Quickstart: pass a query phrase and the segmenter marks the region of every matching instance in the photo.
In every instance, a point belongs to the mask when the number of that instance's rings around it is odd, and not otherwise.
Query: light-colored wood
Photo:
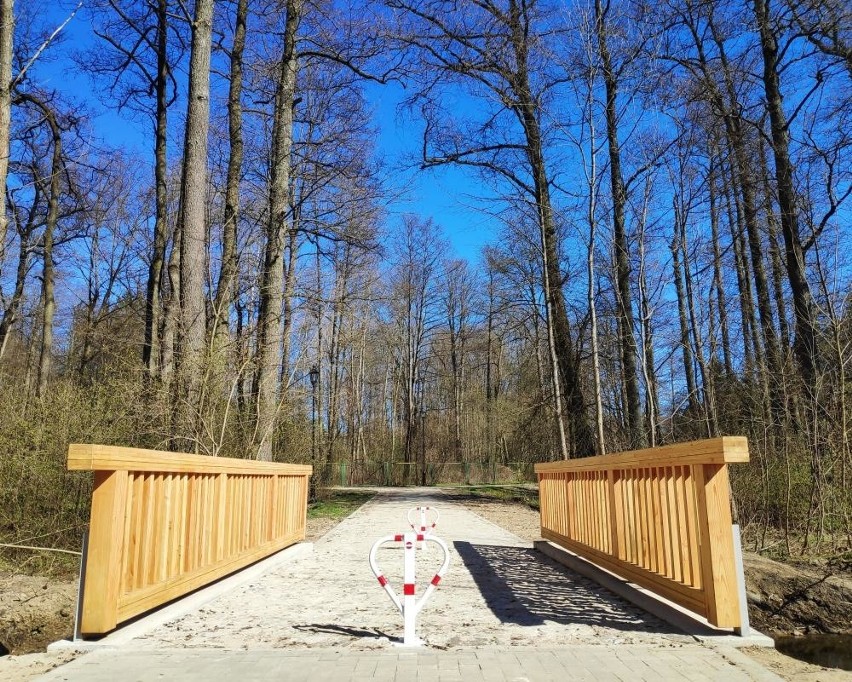
[[[535,464],[535,473],[574,471],[595,471],[613,469],[628,469],[652,466],[667,466],[676,465],[744,463],[749,461],[747,438],[730,436],[689,442],[673,445],[577,459]]]
[[[719,627],[740,627],[740,620],[729,496],[728,463],[748,461],[747,440],[739,437],[726,437],[632,452],[536,465],[539,479],[542,536],[561,545],[700,614]]]
[[[722,627],[736,627],[740,626],[739,593],[737,587],[731,513],[729,499],[729,478],[726,466],[713,464],[697,468],[698,517],[702,542],[701,551],[702,573],[706,578],[706,587],[708,607],[708,620]]]
[[[115,628],[117,624],[209,583],[304,538],[310,466],[223,459],[184,454],[91,445],[75,445],[69,448],[69,468],[83,469],[110,465],[115,468],[95,469],[82,629],[85,635],[103,634]],[[139,469],[133,467],[133,457],[139,455]],[[239,470],[234,463],[246,465]]]
[[[312,466],[219,457],[133,448],[87,444],[71,444],[68,449],[67,466],[68,470],[123,470],[139,472],[206,473],[268,474],[311,475]]]
[[[87,562],[87,582],[83,597],[82,630],[89,632],[105,632],[115,628],[118,621],[118,607],[121,588],[121,571],[115,568],[121,566],[121,560],[126,548],[125,535],[125,523],[128,482],[127,471],[98,471],[95,476],[92,499],[92,520],[89,531]]]

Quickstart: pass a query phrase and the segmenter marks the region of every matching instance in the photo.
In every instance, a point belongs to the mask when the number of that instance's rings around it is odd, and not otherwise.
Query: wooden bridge
[[[610,640],[629,644],[654,673],[648,679],[678,679],[696,663],[726,679],[776,679],[732,650],[723,659],[655,618],[646,615],[548,560],[517,538],[504,535],[430,489],[396,489],[382,494],[319,543],[312,559],[304,559],[215,602],[218,618],[213,625],[196,613],[140,642],[142,647],[168,651],[171,657],[191,656],[185,645],[232,652],[245,637],[273,657],[311,657],[299,647],[321,646],[312,666],[306,663],[304,679],[311,679],[319,660],[334,661],[341,679],[359,676],[341,663],[340,651],[369,649],[358,654],[374,672],[362,679],[394,679],[405,660],[386,647],[397,625],[366,567],[366,545],[386,530],[400,530],[406,505],[424,498],[442,507],[440,532],[453,546],[453,565],[423,625],[427,642],[443,650],[437,656],[458,674],[475,658],[484,679],[486,657],[469,653],[495,646],[513,651],[515,668],[523,659],[541,673],[543,657],[555,660],[551,673],[582,651],[598,661]],[[97,471],[81,629],[88,638],[106,633],[144,607],[172,600],[176,594],[303,538],[309,468],[92,446],[71,446],[69,467]],[[726,438],[539,466],[542,537],[694,611],[727,632],[743,628],[728,493],[727,464],[749,460],[744,438]],[[101,680],[129,661],[83,657],[77,664],[81,679]],[[616,646],[610,666],[625,666],[626,648]],[[393,675],[379,674],[384,656],[395,661]],[[471,630],[446,633],[471,620]],[[670,654],[673,641],[682,651],[675,661]],[[552,679],[549,674],[531,675],[528,679]],[[316,623],[318,609],[328,620]],[[189,671],[176,679],[196,679]]]

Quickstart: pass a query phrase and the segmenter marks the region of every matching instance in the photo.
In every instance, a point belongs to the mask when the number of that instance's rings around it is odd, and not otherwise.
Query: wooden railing
[[[74,444],[68,448],[68,469],[95,471],[80,629],[83,634],[102,634],[115,628],[117,624],[169,601],[269,555],[304,538],[310,466],[283,464],[119,447]]]
[[[535,465],[539,480],[542,537],[706,617],[709,622],[720,627],[741,628],[729,495],[728,464],[749,461],[747,439],[740,437],[725,437],[644,450]]]

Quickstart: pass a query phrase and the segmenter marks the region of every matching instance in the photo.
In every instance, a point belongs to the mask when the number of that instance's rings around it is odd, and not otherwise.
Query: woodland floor
[[[748,552],[745,557],[750,616],[753,627],[772,636],[827,632],[852,634],[852,574],[835,569],[780,563]],[[76,580],[0,572],[0,678],[7,680],[29,680],[63,663],[74,656],[73,652],[42,654],[50,642],[70,637],[73,627],[73,612],[76,595]],[[528,541],[540,538],[538,512],[522,504],[469,495],[461,489],[447,489],[446,493],[462,501],[470,510]],[[744,650],[762,664],[788,680],[827,681],[852,680],[852,673],[827,669],[801,662],[771,650]],[[307,540],[312,541],[320,537],[338,523],[340,519],[312,518],[308,520]]]

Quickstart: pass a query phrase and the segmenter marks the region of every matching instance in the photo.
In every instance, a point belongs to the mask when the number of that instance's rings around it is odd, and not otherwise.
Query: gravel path
[[[298,562],[283,566],[207,605],[202,609],[163,626],[134,642],[135,648],[174,648],[276,649],[335,648],[362,650],[389,648],[402,633],[402,619],[376,581],[367,563],[369,548],[379,536],[406,531],[406,511],[419,504],[437,507],[441,515],[436,533],[451,547],[451,564],[446,577],[418,618],[418,634],[430,648],[455,650],[485,647],[550,647],[571,644],[650,644],[676,647],[691,642],[690,638],[532,550],[531,543],[509,532],[434,489],[386,489],[316,542],[312,554]],[[390,548],[379,551],[378,561],[397,592],[401,593],[402,551]],[[436,570],[441,558],[435,545],[427,545],[418,558],[418,595]]]

